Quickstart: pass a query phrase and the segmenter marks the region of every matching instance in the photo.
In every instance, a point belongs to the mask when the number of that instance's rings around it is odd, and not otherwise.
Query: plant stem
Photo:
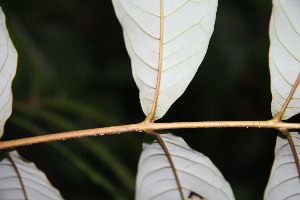
[[[284,113],[292,98],[300,82],[300,73],[299,73],[295,82],[285,102],[281,109],[276,115],[273,119],[275,121],[281,121]]]
[[[56,141],[91,136],[105,135],[114,134],[118,134],[128,132],[144,132],[156,130],[173,129],[198,128],[209,128],[244,127],[263,128],[286,129],[300,129],[300,123],[292,123],[278,122],[271,120],[267,121],[219,121],[197,122],[184,122],[162,123],[141,123],[125,125],[109,127],[90,129],[52,134],[51,134],[26,138],[0,142],[0,149],[4,149],[40,143]]]
[[[59,143],[49,143],[49,145],[53,147],[56,150],[63,156],[64,156],[66,161],[71,162],[74,166],[76,168],[79,170],[89,178],[94,184],[99,186],[101,187],[112,195],[112,199],[124,200],[127,199],[123,196],[122,196],[121,192],[116,185],[111,182],[109,178],[105,175],[95,168],[83,158],[78,155],[78,154],[68,147],[63,144]],[[34,123],[33,123],[25,118],[15,116],[11,118],[12,123],[20,128],[29,132],[32,134],[37,135],[45,131]]]

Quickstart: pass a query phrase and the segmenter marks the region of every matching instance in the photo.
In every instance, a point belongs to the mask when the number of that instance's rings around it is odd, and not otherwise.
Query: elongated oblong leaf
[[[17,53],[12,43],[7,30],[5,20],[5,16],[0,6],[0,139],[3,134],[4,125],[6,121],[11,114],[12,110],[12,99],[11,84],[16,72],[17,58]]]
[[[271,76],[271,89],[273,98],[272,101],[272,114],[274,116],[280,111],[286,100],[300,72],[300,0],[273,0],[273,7],[270,25],[270,40],[271,42],[269,56],[269,60]],[[300,88],[298,87],[283,116],[284,120],[300,112]]]
[[[156,90],[159,90],[157,105],[154,119],[158,119],[162,117],[170,107],[183,93],[194,76],[206,53],[209,41],[214,28],[215,17],[217,8],[217,0],[149,0],[113,0],[114,7],[118,18],[123,28],[124,37],[127,50],[131,59],[133,77],[140,91],[140,100],[143,111],[147,116],[150,113],[154,102]],[[159,88],[157,88],[158,80],[159,75],[161,78]]]
[[[206,156],[190,148],[182,138],[173,135],[169,133],[170,134],[160,134],[170,153],[179,177],[185,198],[192,192],[208,200],[225,200],[234,199],[232,191],[228,183],[220,172]],[[144,143],[143,146],[143,150],[139,161],[136,185],[136,200],[154,200],[181,199],[179,195],[178,187],[170,165],[164,152],[160,145],[155,140],[152,144]]]
[[[271,104],[272,114],[274,117],[282,108],[300,72],[300,0],[273,0],[273,6],[270,24],[270,40],[271,42],[269,56],[269,61],[271,77],[272,105]],[[277,137],[277,141],[275,151],[275,158],[268,184],[265,191],[264,200],[300,199],[300,187],[299,176],[293,154],[290,146],[287,140]],[[300,111],[300,90],[298,86],[287,108],[283,114],[282,119],[285,120],[299,113]],[[297,152],[299,152],[300,143],[299,134],[295,132],[291,133],[296,147]]]
[[[20,156],[17,151],[12,151],[14,152],[10,152],[11,157],[16,166],[19,173],[24,186],[27,197],[31,200],[56,200],[63,199],[58,190],[52,186],[46,177],[44,173],[37,169],[34,163],[25,162]],[[25,199],[21,184],[18,176],[12,164],[9,159],[6,158],[0,162],[0,199],[10,200],[11,199]]]
[[[300,183],[296,165],[295,162],[292,151],[287,139],[284,139],[280,137],[277,137],[275,152],[275,158],[271,172],[270,178],[264,194],[264,200],[281,200],[285,199],[292,200],[296,200],[300,199]],[[297,152],[300,151],[300,135],[296,131],[291,133]],[[298,152],[298,157],[300,156]]]

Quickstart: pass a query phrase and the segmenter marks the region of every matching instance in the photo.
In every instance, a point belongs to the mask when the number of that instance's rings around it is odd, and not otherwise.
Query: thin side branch
[[[142,123],[110,127],[91,129],[59,133],[40,136],[30,137],[26,138],[0,142],[0,149],[14,148],[16,147],[34,144],[48,142],[70,139],[91,136],[105,135],[114,134],[118,134],[128,132],[143,132],[159,130],[170,129],[175,129],[198,128],[209,128],[244,127],[263,128],[286,129],[300,129],[300,123],[292,123],[278,122],[271,120],[267,121],[222,121],[200,122],[184,122],[162,123]]]
[[[281,109],[276,115],[273,119],[275,121],[281,121],[284,113],[291,100],[292,99],[295,92],[300,82],[300,73],[299,73],[297,78],[289,94],[289,95],[286,100],[282,108]]]
[[[185,199],[184,196],[180,181],[175,167],[174,163],[167,147],[165,143],[159,134],[153,131],[148,131],[148,133],[156,137],[156,138],[164,151],[165,154],[168,160],[168,162],[169,162],[175,178],[178,188],[180,194],[181,200],[183,200]]]

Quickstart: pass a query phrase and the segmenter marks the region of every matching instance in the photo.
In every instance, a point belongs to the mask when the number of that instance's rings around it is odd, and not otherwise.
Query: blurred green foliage
[[[9,32],[19,54],[18,70],[13,84],[14,102],[13,114],[6,126],[4,140],[28,137],[35,135],[140,122],[145,118],[140,107],[137,88],[131,76],[130,61],[125,49],[121,28],[115,16],[111,1],[107,0],[62,0],[44,1],[22,0],[12,1],[0,0],[0,4],[6,15]],[[271,9],[271,1],[226,0],[219,2],[215,31],[211,40],[207,54],[197,74],[183,96],[174,104],[166,115],[160,122],[222,120],[265,120],[271,118],[270,107],[271,100],[268,67],[268,27]],[[142,133],[104,136],[41,144],[17,148],[26,159],[36,162],[37,166],[45,172],[51,181],[61,192],[66,199],[133,199],[135,175],[143,137]],[[273,158],[274,141],[276,132],[271,130],[232,128],[234,129],[206,129],[176,130],[172,132],[183,137],[191,146],[209,156],[232,186],[237,199],[262,199],[263,191],[268,179]]]

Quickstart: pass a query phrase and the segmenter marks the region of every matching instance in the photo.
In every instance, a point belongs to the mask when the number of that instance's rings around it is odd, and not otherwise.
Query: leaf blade
[[[113,0],[115,11],[120,22],[123,28],[125,42],[128,53],[131,59],[133,76],[140,92],[140,101],[144,112],[147,117],[150,114],[157,99],[156,111],[154,114],[154,120],[161,118],[175,101],[181,96],[194,76],[205,55],[211,35],[213,31],[214,24],[217,6],[217,0],[181,1],[168,0],[162,1],[157,0],[149,2],[143,1]],[[163,12],[160,9],[160,3],[163,3]],[[162,21],[164,26],[164,30],[160,30]],[[162,20],[160,16],[162,12],[164,15]],[[157,90],[159,97],[155,98]],[[160,63],[162,63],[159,69]]]
[[[279,120],[286,120],[300,112],[300,90],[298,86],[300,71],[300,2],[296,0],[283,1],[281,0],[273,0],[273,7],[271,16],[269,33],[270,37],[269,65],[271,76],[271,82],[272,102],[271,107],[273,116]],[[299,199],[300,195],[300,189],[299,176],[292,149],[287,139],[283,139],[278,136],[277,138],[275,150],[275,157],[268,183],[265,190],[264,197],[265,200],[294,199]],[[298,151],[300,145],[299,134],[293,131],[290,135],[295,146],[295,155],[299,155]]]
[[[44,173],[37,169],[34,163],[25,162],[20,156],[17,151],[12,151],[14,152],[10,152],[11,157],[15,164],[20,174],[22,181],[23,182],[28,199],[43,199],[47,200],[58,199],[63,199],[61,195],[58,190],[51,185]],[[7,158],[0,161],[0,171],[3,173],[0,173],[0,199],[24,199],[24,195],[20,186],[19,180],[15,170],[9,160]]]
[[[11,114],[12,110],[12,99],[11,84],[16,72],[17,60],[17,53],[14,47],[10,38],[6,27],[5,16],[0,6],[0,138],[2,137],[5,123]]]
[[[299,177],[293,154],[291,148],[287,139],[284,139],[278,136],[277,138],[275,150],[275,157],[270,176],[264,195],[264,200],[272,200],[293,199],[300,199],[300,186]],[[295,132],[290,132],[293,139],[297,151],[298,153],[300,149],[300,138],[299,133]],[[299,158],[300,154],[297,153]]]
[[[269,54],[269,64],[271,76],[271,85],[272,97],[273,97],[271,106],[272,110],[272,115],[275,116],[280,111],[286,100],[300,71],[300,24],[299,20],[300,16],[300,2],[296,0],[285,1],[277,0],[273,0],[273,7],[270,24],[270,40],[271,42]],[[295,115],[300,112],[300,89],[298,88],[295,93],[281,119],[285,120]]]
[[[232,191],[228,183],[220,172],[207,157],[202,154],[191,149],[182,138],[173,135],[169,133],[160,135],[168,148],[175,166],[185,197],[187,198],[191,192],[192,192],[207,199],[234,199]],[[160,145],[156,142],[149,144],[143,144],[143,151],[139,161],[136,188],[136,199],[142,200],[151,199],[180,199],[178,187],[169,163]]]

